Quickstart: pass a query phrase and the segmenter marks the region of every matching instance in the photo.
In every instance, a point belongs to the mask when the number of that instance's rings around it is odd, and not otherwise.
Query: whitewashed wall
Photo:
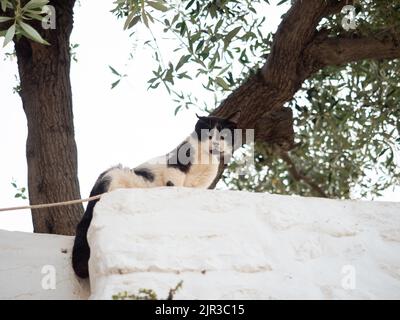
[[[183,281],[182,289],[176,294],[176,299],[345,299],[400,299],[400,203],[358,202],[282,196],[241,192],[170,188],[119,190],[104,196],[97,206],[89,235],[92,252],[90,263],[92,299],[109,299],[115,294],[125,291],[135,294],[142,288],[154,290],[160,299],[165,298],[170,288]],[[86,299],[89,295],[88,282],[77,280],[70,266],[70,256],[73,237],[38,235],[0,231],[0,299]],[[44,290],[42,269],[46,265],[53,265],[57,273],[56,290]]]
[[[88,281],[78,280],[73,273],[70,260],[71,258],[71,249],[73,242],[73,237],[3,231],[0,230],[0,299],[87,299],[89,295],[89,285]]]
[[[159,298],[166,298],[170,289],[183,280],[183,286],[176,296],[177,299],[345,299],[391,299],[400,298],[400,203],[341,201],[228,191],[218,191],[191,189],[164,188],[149,190],[142,189],[120,190],[105,196],[97,206],[89,237],[93,254],[90,264],[92,299],[110,299],[115,293],[127,291],[135,294],[142,288],[155,290]]]

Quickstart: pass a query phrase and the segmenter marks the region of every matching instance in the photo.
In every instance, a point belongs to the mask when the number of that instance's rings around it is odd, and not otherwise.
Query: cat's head
[[[234,142],[234,131],[237,127],[237,124],[240,117],[240,110],[232,114],[226,118],[222,118],[211,116],[206,117],[198,116],[198,120],[196,124],[194,133],[196,137],[201,143],[206,152],[214,154],[232,153]]]

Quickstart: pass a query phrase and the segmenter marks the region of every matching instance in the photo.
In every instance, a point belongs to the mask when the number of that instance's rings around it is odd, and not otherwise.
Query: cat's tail
[[[87,278],[89,275],[88,267],[88,263],[90,255],[90,248],[88,244],[87,237],[87,232],[91,222],[93,213],[93,209],[95,205],[98,200],[88,202],[87,208],[82,219],[77,226],[75,240],[72,253],[72,264],[75,274],[81,278]]]
[[[72,264],[75,274],[81,278],[87,278],[89,274],[88,264],[90,256],[90,248],[87,239],[87,234],[93,215],[93,210],[98,200],[98,199],[88,202],[86,210],[81,220],[77,226],[75,239],[73,248],[72,253]],[[102,194],[108,191],[110,181],[106,176],[107,171],[102,173],[98,179],[90,194],[91,197]]]

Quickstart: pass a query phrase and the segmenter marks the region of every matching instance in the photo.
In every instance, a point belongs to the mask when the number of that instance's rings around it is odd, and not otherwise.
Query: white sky
[[[193,130],[196,109],[184,110],[174,116],[175,104],[164,89],[147,91],[147,82],[151,77],[151,73],[154,63],[151,50],[142,48],[143,40],[147,39],[147,30],[140,26],[133,39],[128,37],[129,32],[122,32],[123,20],[117,20],[109,11],[113,6],[111,1],[84,1],[75,10],[75,22],[71,42],[81,44],[76,51],[78,63],[72,62],[71,78],[73,93],[76,138],[78,150],[79,177],[82,197],[86,197],[99,174],[107,168],[118,163],[133,167],[153,157],[168,152],[183,140]],[[17,72],[16,61],[5,60],[4,52],[12,52],[11,44],[6,49],[0,48],[0,144],[1,156],[0,179],[0,207],[22,205],[28,202],[14,198],[15,190],[10,184],[14,178],[19,186],[27,186],[27,171],[25,153],[25,146],[27,133],[26,120],[19,96],[12,93],[12,89],[17,83],[15,76]],[[29,210],[10,213],[0,213],[0,229],[24,231],[33,231]],[[274,7],[270,5],[265,12],[270,30],[275,30],[280,20],[280,16],[287,10],[287,6]],[[199,81],[193,80],[187,89],[206,100],[212,102],[212,97],[203,90]],[[109,70],[108,65],[112,65],[119,71],[128,75],[113,91],[109,85],[117,79]],[[389,192],[381,200],[396,200],[396,194]],[[134,51],[134,59],[128,60],[129,54]],[[163,42],[163,46],[174,46]]]

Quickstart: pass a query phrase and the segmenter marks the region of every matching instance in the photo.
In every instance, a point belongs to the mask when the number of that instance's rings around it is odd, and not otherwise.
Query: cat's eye
[[[220,139],[223,140],[226,138],[223,136],[221,136]]]
[[[212,138],[211,134],[209,137],[209,140],[213,139]]]

